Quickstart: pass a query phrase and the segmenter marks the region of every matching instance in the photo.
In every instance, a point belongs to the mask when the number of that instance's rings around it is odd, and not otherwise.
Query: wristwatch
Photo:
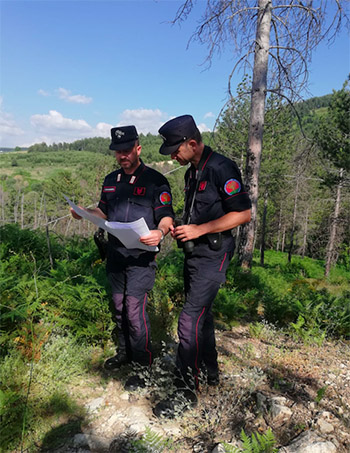
[[[159,244],[163,242],[164,238],[164,233],[162,229],[161,228],[157,228],[157,231],[158,229],[161,233],[161,238],[159,242]]]

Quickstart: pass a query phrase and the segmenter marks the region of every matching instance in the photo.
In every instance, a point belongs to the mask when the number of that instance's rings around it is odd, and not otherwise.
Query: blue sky
[[[92,1],[52,0],[34,1],[0,0],[1,28],[1,60],[0,111],[1,146],[27,146],[36,142],[56,143],[62,141],[70,142],[83,137],[100,136],[109,137],[110,128],[117,125],[135,124],[139,132],[156,134],[159,127],[169,118],[186,113],[193,114],[201,130],[212,130],[215,120],[227,98],[227,80],[235,61],[229,47],[219,56],[215,57],[209,70],[202,65],[207,53],[206,46],[195,42],[186,47],[207,2],[199,0],[193,14],[180,26],[170,24],[182,2],[177,0],[128,0]],[[330,48],[325,43],[319,47],[312,60],[309,88],[312,96],[321,96],[341,87],[349,71],[349,41],[345,30]],[[239,83],[241,74],[233,82],[234,88]]]

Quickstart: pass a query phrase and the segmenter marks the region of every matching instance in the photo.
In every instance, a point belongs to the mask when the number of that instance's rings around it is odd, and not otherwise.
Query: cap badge
[[[118,129],[115,131],[115,135],[119,140],[122,136],[126,135],[124,134],[126,133]]]
[[[239,181],[235,179],[230,179],[225,183],[224,187],[224,191],[230,196],[239,192],[240,192],[241,188],[241,185]]]

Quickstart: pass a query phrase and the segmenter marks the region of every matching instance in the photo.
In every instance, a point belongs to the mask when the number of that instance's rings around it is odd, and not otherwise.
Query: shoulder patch
[[[160,194],[160,201],[162,205],[171,205],[172,199],[171,201],[171,196],[169,192],[168,192],[165,191]]]
[[[231,196],[232,195],[237,193],[241,191],[241,184],[238,180],[231,178],[224,184],[224,189],[225,193]]]

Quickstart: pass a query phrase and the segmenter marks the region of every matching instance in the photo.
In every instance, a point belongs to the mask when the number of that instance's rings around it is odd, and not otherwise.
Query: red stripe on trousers
[[[198,325],[201,318],[204,313],[205,309],[205,307],[204,307],[199,317],[198,318],[196,325],[196,349],[197,347],[196,353],[195,366],[197,370],[198,373],[196,377],[195,375],[196,383],[196,387],[198,387],[198,380],[199,370],[197,361],[198,361],[199,348],[198,339]]]

